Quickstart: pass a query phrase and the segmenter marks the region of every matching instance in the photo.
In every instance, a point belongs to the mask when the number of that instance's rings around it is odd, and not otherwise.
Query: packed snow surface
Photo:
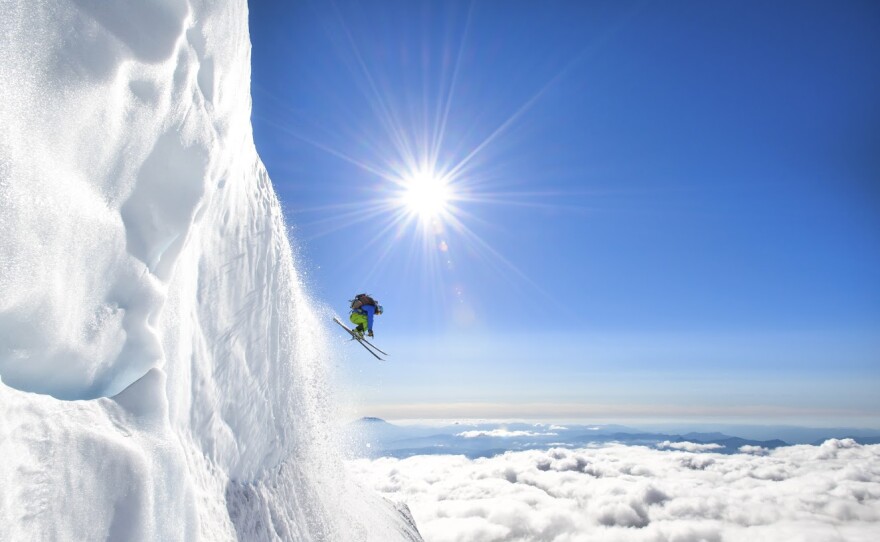
[[[322,315],[308,297],[298,276],[276,195],[254,147],[250,122],[250,49],[245,1],[0,0],[0,295],[0,540],[419,540],[407,511],[355,486],[347,476],[332,439],[333,406],[327,395],[327,346]]]

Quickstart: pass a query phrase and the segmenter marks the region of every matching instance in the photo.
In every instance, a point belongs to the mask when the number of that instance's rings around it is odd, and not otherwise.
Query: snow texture
[[[250,120],[250,49],[245,1],[0,0],[0,269],[0,540],[420,540],[407,510],[359,488],[347,477],[332,437],[334,413],[328,390],[328,347],[323,316],[308,297],[297,271],[277,198],[253,144]]]
[[[880,532],[880,445],[860,445],[850,439],[827,441],[820,446],[802,445],[733,455],[657,449],[640,446],[612,445],[594,448],[510,452],[490,458],[470,460],[462,456],[425,455],[399,459],[389,458],[352,460],[350,468],[368,484],[391,497],[407,500],[426,542],[566,542],[585,541],[717,542],[838,541],[876,541]]]

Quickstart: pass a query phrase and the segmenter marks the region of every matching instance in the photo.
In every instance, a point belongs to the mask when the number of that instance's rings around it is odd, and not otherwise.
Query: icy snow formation
[[[345,474],[331,437],[332,406],[327,397],[324,325],[298,278],[276,195],[254,147],[250,123],[250,49],[245,1],[0,0],[0,431],[0,540],[420,540],[408,512],[356,487]]]

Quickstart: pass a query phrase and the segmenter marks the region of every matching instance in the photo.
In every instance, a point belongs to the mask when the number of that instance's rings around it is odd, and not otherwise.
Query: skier
[[[358,294],[351,302],[351,311],[349,319],[356,326],[354,331],[363,337],[365,331],[368,337],[373,337],[373,325],[374,315],[379,315],[383,313],[383,308],[370,295],[365,294]]]

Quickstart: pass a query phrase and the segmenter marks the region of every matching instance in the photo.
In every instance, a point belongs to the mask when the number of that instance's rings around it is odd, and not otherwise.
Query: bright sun
[[[408,212],[423,220],[428,220],[436,218],[442,215],[446,212],[451,193],[447,179],[431,171],[418,171],[403,180],[402,204]]]

